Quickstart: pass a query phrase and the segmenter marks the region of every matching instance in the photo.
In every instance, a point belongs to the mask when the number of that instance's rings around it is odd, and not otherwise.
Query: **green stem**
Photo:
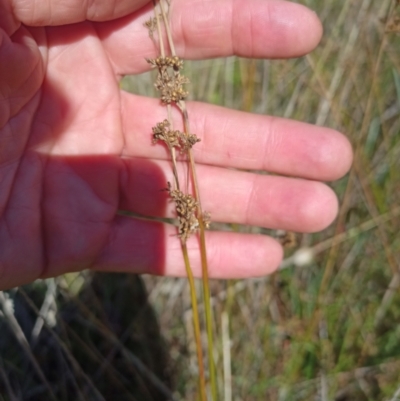
[[[205,308],[206,326],[208,345],[207,349],[208,353],[211,388],[212,397],[213,401],[217,401],[218,397],[216,374],[213,351],[214,351],[211,300],[209,287],[208,266],[208,262],[206,249],[205,230],[203,218],[203,214],[200,197],[196,168],[192,150],[190,148],[188,153],[194,189],[195,198],[198,203],[198,216],[199,226],[200,248],[202,272],[203,292],[204,304]],[[190,135],[190,129],[188,115],[185,102],[181,101],[178,105],[182,111],[186,135]]]
[[[191,299],[194,331],[197,353],[199,373],[199,383],[200,401],[206,401],[206,390],[203,359],[201,342],[200,327],[199,317],[197,305],[197,299],[193,274],[191,268],[186,244],[182,242],[182,250],[184,258],[186,271],[190,287],[190,291]]]
[[[206,326],[208,345],[207,349],[208,353],[210,380],[211,384],[212,400],[217,401],[217,387],[216,374],[213,351],[214,350],[213,339],[213,333],[212,316],[210,291],[209,287],[208,266],[205,237],[205,229],[202,217],[203,216],[200,204],[198,189],[194,192],[199,205],[199,225],[200,247],[202,271],[203,295],[205,308]],[[191,152],[189,152],[190,163],[193,177],[197,175],[194,169],[194,160]],[[194,177],[195,187],[197,186],[197,181]]]
[[[208,347],[209,371],[210,375],[211,389],[212,397],[213,401],[217,401],[217,385],[216,374],[213,351],[214,350],[213,341],[212,318],[208,272],[208,267],[205,238],[205,230],[199,190],[194,157],[190,148],[188,154],[193,182],[195,198],[198,203],[197,217],[199,222],[200,240],[200,247],[202,271],[203,295],[204,299]],[[193,275],[190,269],[190,265],[186,245],[182,244],[183,251],[187,273],[191,288],[193,314],[197,316],[197,300],[195,296],[194,289]],[[160,0],[159,3],[170,49],[173,56],[177,55],[176,54],[168,19],[163,4],[163,0]],[[185,102],[181,101],[177,105],[182,112],[186,135],[190,134],[189,120]],[[205,385],[200,376],[200,391],[201,397]],[[199,347],[202,343],[198,343],[198,354],[200,358],[201,350]],[[195,323],[195,332],[197,327]],[[196,320],[198,324],[198,316]],[[157,19],[158,27],[159,23]]]

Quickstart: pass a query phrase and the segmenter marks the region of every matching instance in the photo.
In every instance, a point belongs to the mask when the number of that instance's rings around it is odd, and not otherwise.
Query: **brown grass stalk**
[[[161,140],[166,143],[170,153],[173,166],[174,186],[169,185],[167,189],[171,197],[175,202],[179,223],[178,233],[180,238],[187,276],[189,281],[193,314],[193,321],[199,368],[199,385],[200,397],[202,401],[206,399],[205,381],[196,293],[186,242],[189,237],[195,230],[199,230],[204,295],[206,307],[206,315],[211,383],[213,397],[216,401],[216,382],[213,355],[210,296],[208,284],[208,270],[204,231],[206,225],[201,205],[192,147],[198,141],[197,137],[190,132],[188,115],[184,100],[188,93],[183,90],[183,84],[189,83],[187,79],[179,74],[183,63],[176,54],[168,19],[167,13],[162,0],[157,3],[159,4],[171,55],[166,56],[157,4],[153,1],[155,12],[155,18],[160,46],[160,57],[147,61],[159,70],[155,86],[161,93],[161,101],[167,108],[168,119],[153,128],[154,142]],[[194,198],[189,192],[189,182],[186,189],[187,193],[182,192],[182,187],[179,182],[177,171],[176,151],[177,147],[188,159],[194,191]],[[174,130],[172,123],[172,104],[177,105],[182,114],[185,130],[181,132]]]

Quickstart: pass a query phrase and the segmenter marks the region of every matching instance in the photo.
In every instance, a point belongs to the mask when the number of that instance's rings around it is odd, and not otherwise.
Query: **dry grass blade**
[[[390,400],[391,401],[398,401],[400,398],[400,386],[396,391],[393,396]]]
[[[61,347],[67,359],[71,364],[77,374],[85,380],[88,386],[93,392],[95,395],[97,400],[105,401],[104,397],[101,394],[96,387],[93,382],[90,378],[81,368],[79,364],[74,357],[70,351],[68,347],[54,331],[52,328],[48,327],[44,316],[40,316],[40,313],[32,301],[21,287],[19,290],[32,310],[36,313],[36,315],[41,317],[45,323],[48,329],[50,334],[53,338]]]
[[[16,338],[33,366],[33,368],[47,390],[49,395],[52,400],[56,401],[57,399],[42,370],[38,362],[32,352],[28,341],[25,335],[13,313],[13,307],[10,300],[3,291],[0,291],[0,303],[2,307],[2,310],[11,330],[12,330]]]
[[[39,313],[40,313],[32,330],[32,344],[34,345],[38,338],[43,327],[44,323],[43,316],[49,321],[49,314],[53,317],[50,319],[54,320],[54,316],[56,313],[56,301],[57,285],[55,279],[47,279],[47,289],[45,297]]]
[[[4,369],[3,362],[2,358],[0,358],[0,377],[3,382],[8,396],[10,401],[19,401],[13,390],[10,382]]]
[[[231,361],[231,343],[229,331],[229,317],[227,313],[223,312],[221,316],[221,323],[222,341],[223,355],[224,377],[224,401],[232,401],[232,384]]]
[[[132,364],[139,373],[165,396],[169,400],[173,401],[176,399],[171,392],[163,382],[152,372],[147,368],[143,362],[128,349],[124,345],[124,338],[119,338],[99,319],[98,319],[86,305],[75,298],[70,298],[68,294],[63,291],[64,295],[69,298],[71,302],[76,303],[80,310],[84,315],[88,322],[91,322],[91,326],[103,337],[109,342],[113,344],[116,351],[120,351],[123,357]],[[101,371],[111,367],[107,359],[103,359],[103,363],[99,365],[97,376],[101,376]],[[126,333],[130,333],[128,329]]]

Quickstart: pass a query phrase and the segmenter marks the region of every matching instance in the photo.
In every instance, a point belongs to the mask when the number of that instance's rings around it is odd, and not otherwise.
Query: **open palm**
[[[39,277],[46,277],[87,268],[175,275],[185,274],[179,245],[173,227],[127,216],[117,212],[123,210],[146,216],[172,216],[172,207],[163,189],[172,176],[166,149],[151,145],[151,127],[165,118],[165,110],[157,100],[128,94],[119,89],[118,82],[122,75],[141,73],[149,68],[144,58],[156,56],[156,48],[143,24],[153,10],[145,1],[72,2],[70,9],[57,0],[24,2],[0,0],[0,289],[29,282]],[[193,132],[203,140],[195,148],[204,209],[212,211],[212,221],[225,221],[306,232],[319,230],[331,223],[337,213],[337,201],[330,189],[319,181],[337,179],[346,172],[351,162],[351,149],[346,139],[337,132],[292,121],[237,112],[194,102],[188,105]],[[178,54],[184,58],[206,58],[235,54],[252,57],[291,57],[305,54],[317,44],[321,34],[320,24],[313,13],[301,6],[283,1],[233,0],[200,1],[174,0],[171,6],[172,28]],[[208,232],[207,241],[212,277],[241,277],[264,274],[277,267],[282,256],[281,246],[269,237],[230,233]],[[265,170],[294,178],[254,174],[230,168]],[[194,270],[199,272],[195,238],[188,242],[194,258]],[[176,126],[182,124],[176,112]]]

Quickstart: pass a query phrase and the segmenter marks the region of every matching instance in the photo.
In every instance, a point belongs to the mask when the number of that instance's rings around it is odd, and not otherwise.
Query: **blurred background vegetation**
[[[341,200],[339,218],[330,228],[319,234],[296,235],[296,246],[287,249],[282,268],[274,275],[260,279],[212,282],[216,343],[215,358],[218,363],[220,400],[273,401],[311,400],[360,401],[400,400],[400,163],[400,7],[397,0],[298,0],[317,12],[323,22],[325,32],[321,45],[310,55],[295,60],[273,61],[232,58],[185,63],[185,72],[191,81],[191,94],[194,99],[258,113],[286,117],[332,127],[346,134],[354,145],[355,163],[349,175],[332,185]],[[0,400],[195,400],[197,371],[188,286],[184,279],[84,273],[39,282],[0,294]],[[125,77],[123,88],[135,93],[155,96],[151,73],[138,77]],[[224,229],[277,235],[265,229],[226,225]],[[38,318],[38,309],[46,319]]]

